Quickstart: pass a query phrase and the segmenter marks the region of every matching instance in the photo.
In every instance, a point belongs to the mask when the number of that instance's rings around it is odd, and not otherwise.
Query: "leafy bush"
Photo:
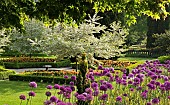
[[[10,75],[9,78],[10,81],[34,81],[38,82],[51,83],[66,84],[64,83],[69,84],[71,80],[72,79],[66,79],[62,77],[56,77],[42,76],[37,76],[25,75],[21,74],[23,75],[19,74],[14,74],[16,75]]]
[[[0,66],[0,80],[9,78],[9,75],[13,74],[17,73],[16,72],[12,70],[8,70],[4,68],[2,67],[4,66]]]
[[[162,52],[166,52],[170,53],[170,48],[169,44],[170,40],[170,31],[166,31],[165,33],[161,34],[156,34],[152,36],[155,38],[155,43],[154,43],[156,47],[154,48],[157,49],[157,51]]]
[[[22,68],[41,68],[45,65],[53,65],[51,66],[56,68],[65,67],[69,67],[71,62],[69,61],[71,60],[62,60],[64,61],[55,62],[57,63],[53,62],[22,62],[24,63],[20,62],[5,62],[3,63],[6,68],[11,68],[9,69],[13,68],[17,68],[15,69]]]
[[[170,55],[168,56],[162,56],[158,57],[158,60],[162,63],[163,63],[167,60],[170,60]]]

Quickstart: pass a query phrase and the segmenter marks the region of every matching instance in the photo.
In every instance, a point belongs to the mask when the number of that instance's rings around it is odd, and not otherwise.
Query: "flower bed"
[[[89,69],[89,71],[86,75],[86,77],[90,83],[90,86],[85,88],[84,92],[80,94],[77,93],[73,84],[78,84],[78,79],[76,82],[76,78],[72,79],[72,77],[70,78],[71,82],[67,85],[63,84],[60,85],[56,84],[53,86],[49,85],[45,88],[47,88],[47,92],[45,94],[47,97],[47,99],[44,99],[44,105],[52,105],[50,104],[60,105],[61,103],[65,105],[76,105],[74,104],[82,105],[81,102],[85,102],[90,104],[99,105],[138,105],[170,105],[170,71],[170,61],[166,61],[165,64],[161,64],[158,60],[154,61],[147,61],[144,63],[139,65],[131,71],[128,75],[120,73],[121,72],[115,72],[113,68],[105,68],[101,66],[97,67],[100,71],[101,72],[97,72],[91,69]],[[69,79],[68,75],[63,77],[67,80],[68,79]],[[56,90],[54,91],[56,92],[51,92],[52,89]],[[22,99],[23,98],[19,98],[22,100],[26,100],[26,98]]]

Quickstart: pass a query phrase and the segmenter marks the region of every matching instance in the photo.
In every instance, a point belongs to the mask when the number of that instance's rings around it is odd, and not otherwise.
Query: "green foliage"
[[[170,53],[170,43],[169,45],[170,39],[170,31],[169,30],[164,33],[162,34],[156,34],[152,36],[155,38],[155,43],[153,44],[157,47],[153,48],[159,52],[165,52],[166,54],[166,52]]]
[[[16,72],[12,70],[8,70],[6,69],[2,66],[0,66],[0,80],[4,79],[8,79],[9,77],[9,75],[13,74],[17,73]]]
[[[9,47],[12,51],[16,51],[20,53],[25,55],[28,54],[36,53],[38,52],[42,52],[42,49],[41,51],[40,46],[39,46],[34,45],[33,47],[30,41],[31,40],[37,39],[37,40],[41,39],[41,38],[44,34],[47,35],[50,30],[50,29],[45,26],[42,21],[34,20],[36,19],[30,19],[32,20],[24,21],[23,26],[24,24],[24,30],[25,28],[24,32],[22,32],[19,30],[15,28],[10,31],[10,37],[12,41],[11,42]]]
[[[134,68],[135,68],[140,65],[144,63],[146,61],[138,61],[134,64],[132,64],[126,67],[127,70],[128,68],[130,73]]]
[[[147,31],[147,20],[146,16],[140,16],[142,17],[138,17],[137,22],[136,24],[130,26],[129,29],[129,35],[128,33],[126,43],[129,47],[129,45],[144,44],[147,44],[142,42],[145,40]]]
[[[48,83],[52,83],[65,84],[65,83],[68,84],[70,83],[71,79],[66,79],[62,77],[55,77],[41,76],[34,76],[26,75],[16,74],[14,75],[10,75],[9,78],[10,81],[32,81],[39,82]]]
[[[158,59],[161,63],[165,63],[166,60],[170,60],[170,55],[166,56],[162,56],[158,57]]]
[[[23,68],[41,68],[45,65],[52,65],[52,67],[57,68],[63,67],[67,67],[71,66],[70,63],[71,63],[70,60],[62,60],[64,61],[55,62],[57,63],[51,62],[23,62],[25,63],[19,62],[3,62],[4,66],[7,68],[13,69],[11,68],[15,69],[14,68],[16,69]]]

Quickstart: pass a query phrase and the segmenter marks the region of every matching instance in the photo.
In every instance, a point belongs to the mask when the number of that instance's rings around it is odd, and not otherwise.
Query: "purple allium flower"
[[[112,88],[113,90],[113,88],[112,84],[108,82],[109,83],[106,83],[107,88],[111,90]]]
[[[107,91],[107,86],[105,85],[101,85],[100,88],[100,90],[105,91]]]
[[[170,82],[169,81],[165,81],[164,85],[166,90],[169,91],[170,89]]]
[[[33,96],[34,97],[35,96],[35,92],[31,91],[27,94],[29,94],[29,96]]]
[[[93,96],[98,96],[99,95],[99,91],[97,90],[96,89],[93,93]]]
[[[134,82],[140,82],[140,79],[138,78],[134,78]]]
[[[59,102],[55,105],[67,105],[67,104],[63,102]]]
[[[168,76],[164,76],[164,81],[168,81],[169,80]]]
[[[151,84],[150,82],[148,85],[147,83],[148,88],[152,90],[154,90],[156,88],[155,85]]]
[[[103,70],[103,69],[102,65],[99,65],[98,68],[98,70]]]
[[[132,84],[133,83],[130,79],[130,81],[128,81],[128,84]]]
[[[29,86],[33,88],[37,88],[37,83],[35,82],[31,82],[30,81]]]
[[[72,91],[75,91],[75,87],[73,86],[70,87]]]
[[[136,88],[138,89],[136,90],[142,90],[142,87],[140,86]]]
[[[91,84],[92,89],[93,88],[94,89],[98,87],[98,83],[94,82]]]
[[[26,96],[25,95],[21,95],[18,97],[22,100],[26,100]]]
[[[98,98],[101,100],[107,100],[108,96],[108,94],[104,94]]]
[[[70,83],[71,86],[74,86],[74,82],[72,80]]]
[[[77,97],[79,95],[76,91],[76,93],[74,93],[74,96]]]
[[[125,95],[125,97],[129,95],[125,94],[127,93],[123,94],[124,97]]]
[[[89,99],[89,101],[93,100],[93,96],[89,94],[87,94],[86,98],[87,102]]]
[[[60,89],[60,85],[56,84],[54,86],[55,89]]]
[[[92,92],[91,88],[86,88],[85,91],[86,93],[91,94],[92,94]]]
[[[44,105],[51,105],[52,102],[50,100],[46,100],[44,103]]]
[[[151,80],[150,83],[151,84],[153,84],[154,85],[156,81],[155,80]]]
[[[75,81],[76,80],[76,76],[71,76],[71,80]]]
[[[45,88],[49,89],[52,89],[52,85],[49,85]]]
[[[122,97],[121,96],[117,96],[119,97],[116,97],[116,101],[122,102],[120,101],[122,101]]]
[[[51,92],[49,91],[48,91],[44,94],[47,96],[51,96]]]
[[[145,92],[143,92],[140,94],[142,98],[146,99],[147,97],[147,93]]]
[[[129,78],[133,78],[134,76],[134,74],[130,73],[128,76]]]
[[[77,99],[81,101],[85,101],[86,99],[86,97],[82,94],[78,95],[77,94]]]
[[[51,98],[50,96],[50,101],[53,102],[57,103],[58,100],[56,96],[52,96]]]
[[[148,102],[147,101],[146,105],[152,105],[152,103]]]
[[[170,96],[168,96],[168,99],[170,99]]]
[[[152,74],[151,79],[155,80],[159,78],[158,77],[157,75],[153,75]]]
[[[68,79],[68,76],[66,75],[63,77],[66,79]]]
[[[154,104],[158,104],[160,100],[158,98],[154,98],[153,100],[152,98],[152,103]]]
[[[133,92],[135,90],[133,88],[129,88],[131,89],[129,90]]]

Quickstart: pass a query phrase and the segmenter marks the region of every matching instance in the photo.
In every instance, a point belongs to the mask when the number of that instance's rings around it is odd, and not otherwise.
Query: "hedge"
[[[14,75],[9,75],[9,80],[12,81],[33,81],[37,82],[52,83],[65,84],[65,83],[68,84],[70,83],[71,79],[66,79],[62,77],[56,77],[42,76],[38,76],[26,75],[20,74],[16,74]]]
[[[0,66],[0,80],[8,79],[10,77],[8,76],[16,73],[16,72],[12,70],[8,70],[4,68],[2,67],[4,66]]]
[[[5,68],[12,69],[27,68],[41,68],[45,65],[52,65],[52,67],[57,68],[63,67],[67,67],[71,66],[70,62],[71,64],[70,60],[67,59],[67,60],[60,61],[55,63],[53,62],[22,62],[24,63],[20,62],[3,62],[3,66],[4,64]]]
[[[126,67],[126,71],[128,69],[130,72],[139,65],[144,64],[145,61],[139,61],[134,64],[130,65]]]

